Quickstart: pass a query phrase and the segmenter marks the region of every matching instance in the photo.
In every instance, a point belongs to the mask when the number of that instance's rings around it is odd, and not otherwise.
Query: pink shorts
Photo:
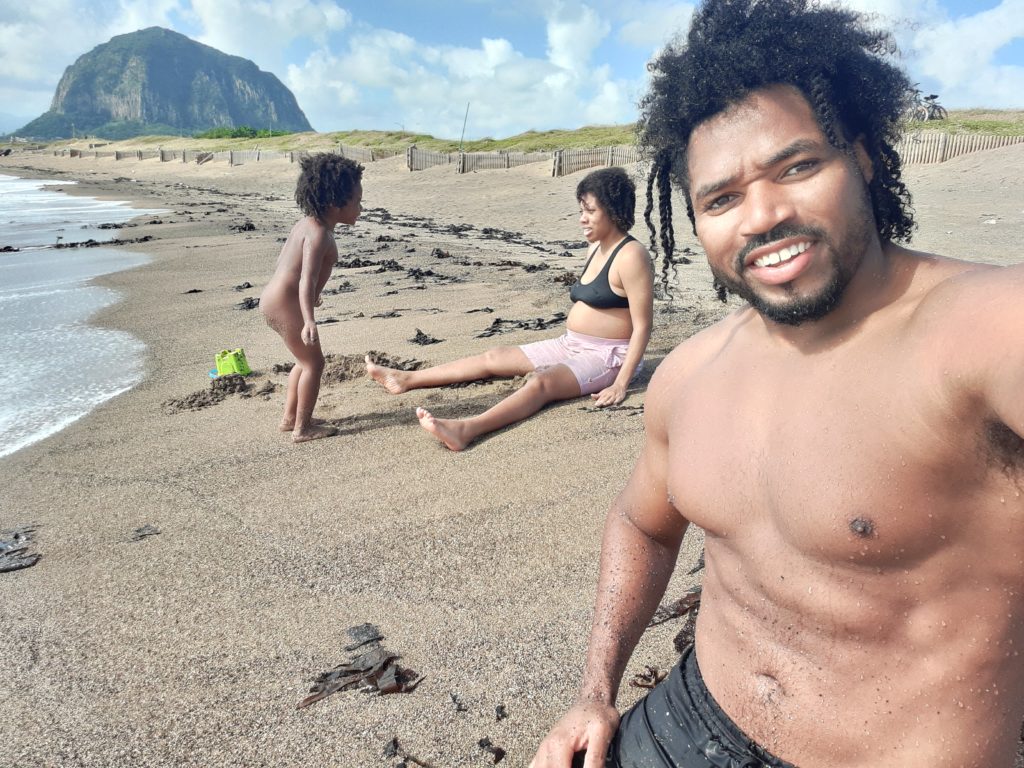
[[[598,392],[613,383],[617,376],[628,350],[629,339],[608,339],[567,331],[562,337],[523,345],[519,347],[538,371],[562,364],[571,370],[580,386],[581,394],[585,395]]]

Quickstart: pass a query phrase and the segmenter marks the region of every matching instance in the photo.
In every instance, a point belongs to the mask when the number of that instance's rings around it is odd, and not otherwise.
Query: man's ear
[[[853,146],[856,160],[866,183],[870,184],[874,175],[874,170],[873,163],[864,145],[864,138],[862,134],[855,141]]]

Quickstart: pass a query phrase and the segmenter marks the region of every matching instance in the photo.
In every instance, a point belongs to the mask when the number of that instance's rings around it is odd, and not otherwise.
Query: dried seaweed
[[[516,330],[546,330],[552,327],[560,325],[564,322],[566,315],[561,312],[557,312],[549,318],[537,318],[529,320],[507,320],[497,317],[488,328],[476,335],[476,338],[483,338],[506,333]]]
[[[671,620],[685,616],[699,607],[701,597],[702,587],[698,586],[691,589],[687,594],[675,601],[659,606],[648,624],[648,627],[656,626]]]
[[[409,341],[412,343],[419,345],[430,345],[442,342],[445,340],[433,337],[428,334],[424,333],[421,329],[417,328],[416,333]]]
[[[424,678],[413,670],[400,667],[397,663],[400,656],[385,649],[379,642],[384,638],[373,625],[363,624],[349,629],[349,633],[356,645],[347,647],[364,649],[347,662],[319,675],[310,691],[311,695],[296,704],[298,709],[305,708],[338,691],[357,689],[381,695],[393,693],[411,693]]]
[[[652,689],[667,677],[668,673],[663,671],[656,667],[651,665],[645,665],[643,672],[636,673],[630,680],[629,684],[634,687],[648,689]]]
[[[147,537],[161,534],[160,529],[150,524],[147,524],[135,529],[129,539],[132,542],[137,542],[142,540]]]
[[[15,529],[0,532],[0,572],[8,572],[23,569],[35,565],[41,557],[41,554],[27,552],[32,540],[32,535],[36,529],[32,526],[23,526]]]
[[[489,737],[485,736],[478,741],[478,746],[483,750],[491,755],[495,765],[501,762],[506,755],[506,751],[492,742]]]
[[[403,749],[399,743],[397,737],[392,737],[391,741],[387,744],[384,750],[384,756],[388,758],[398,758],[402,761],[397,765],[402,766],[406,766],[410,763],[421,768],[433,768],[432,765],[420,759]]]

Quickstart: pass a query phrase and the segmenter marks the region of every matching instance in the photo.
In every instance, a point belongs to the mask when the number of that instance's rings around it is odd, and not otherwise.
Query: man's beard
[[[862,198],[848,229],[841,236],[842,247],[837,247],[825,231],[817,227],[783,224],[762,235],[751,238],[734,260],[735,273],[742,276],[747,255],[753,250],[787,238],[804,236],[815,240],[828,250],[831,275],[827,283],[815,293],[799,296],[792,285],[783,287],[791,296],[790,300],[770,301],[761,296],[745,282],[727,277],[712,267],[714,289],[722,295],[726,292],[737,296],[746,301],[763,317],[780,324],[796,326],[825,317],[837,307],[862,260],[875,227],[866,193]]]

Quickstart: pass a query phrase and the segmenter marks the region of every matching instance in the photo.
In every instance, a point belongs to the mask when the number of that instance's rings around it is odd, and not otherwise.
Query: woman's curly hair
[[[581,202],[585,195],[591,194],[601,208],[611,219],[619,230],[626,234],[635,224],[636,191],[634,182],[621,167],[609,167],[594,171],[586,175],[578,184],[576,190],[576,200]]]
[[[695,221],[687,174],[687,148],[694,129],[759,89],[778,84],[794,85],[808,101],[827,140],[839,150],[852,154],[851,142],[861,139],[874,167],[869,193],[879,235],[885,241],[907,241],[915,227],[910,194],[901,178],[901,161],[895,149],[900,133],[900,122],[913,90],[901,69],[885,59],[896,51],[889,33],[868,28],[866,16],[843,8],[821,5],[813,0],[706,0],[695,12],[687,39],[670,45],[648,65],[653,78],[648,92],[641,101],[638,141],[652,165],[647,182],[646,220],[655,248],[658,241],[651,215],[657,190],[663,259],[662,289],[667,289],[674,248],[670,181],[680,187],[695,232]]]
[[[360,183],[364,168],[361,164],[337,154],[326,153],[301,156],[300,162],[301,172],[296,186],[295,199],[300,209],[306,214],[323,221],[330,206],[342,207],[349,202],[355,191],[356,185]]]

